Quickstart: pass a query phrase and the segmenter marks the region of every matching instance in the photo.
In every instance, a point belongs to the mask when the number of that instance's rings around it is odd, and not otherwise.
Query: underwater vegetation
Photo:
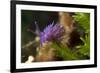
[[[21,62],[28,63],[29,58],[31,61],[29,63],[33,62],[37,62],[54,61],[59,61],[76,60],[83,60],[90,59],[90,14],[88,13],[77,12],[73,13],[69,12],[70,13],[64,12],[56,12],[38,11],[30,11],[22,10],[22,29],[21,36],[22,40],[21,45],[22,45],[21,54]]]

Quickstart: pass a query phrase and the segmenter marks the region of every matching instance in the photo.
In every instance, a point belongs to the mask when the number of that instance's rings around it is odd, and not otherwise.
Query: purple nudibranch
[[[55,40],[58,41],[61,37],[63,35],[64,29],[60,24],[55,24],[53,23],[49,25],[42,31],[44,32],[40,32],[40,41],[41,45],[47,41],[51,41]]]

